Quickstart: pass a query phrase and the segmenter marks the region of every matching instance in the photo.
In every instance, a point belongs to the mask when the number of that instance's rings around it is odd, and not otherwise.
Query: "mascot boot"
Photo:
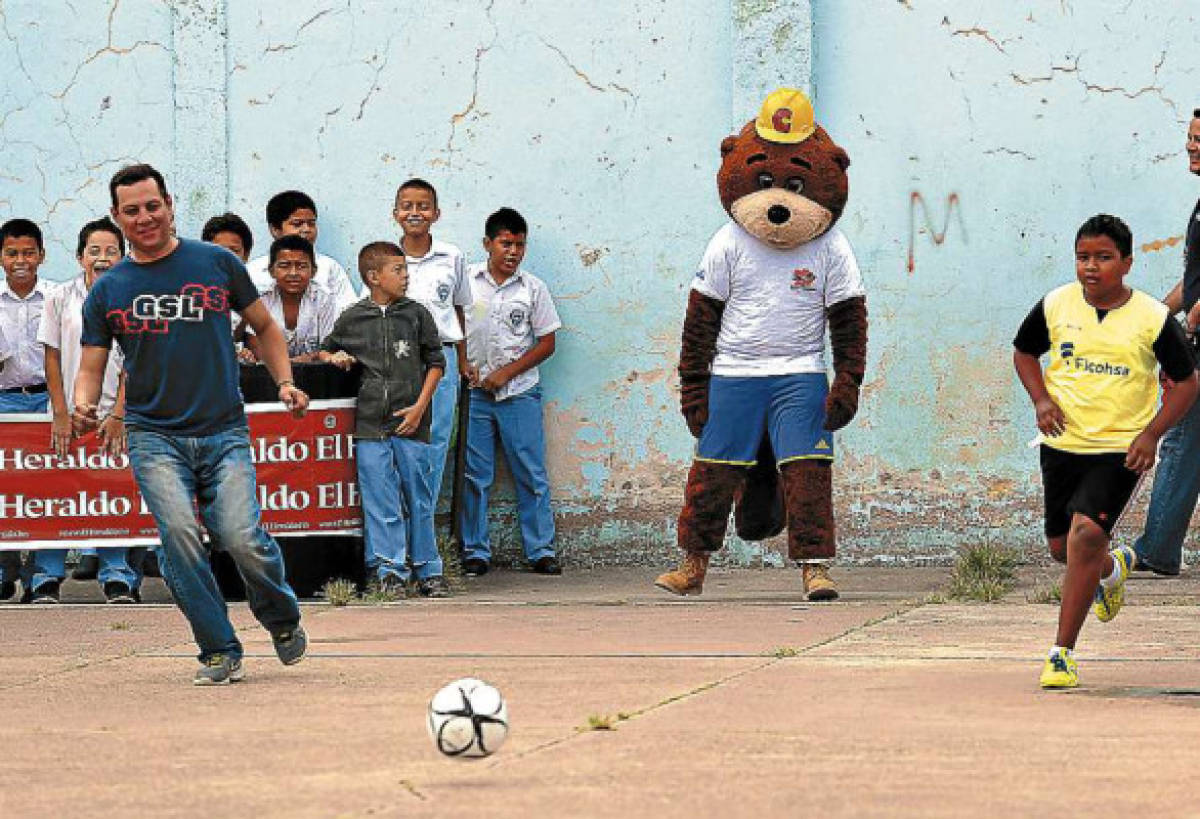
[[[745,478],[745,468],[731,465],[696,460],[691,467],[685,492],[685,502],[678,521],[678,543],[685,555],[679,568],[661,575],[655,580],[655,586],[678,595],[699,595],[702,590],[710,555],[722,547],[733,501]]]
[[[832,504],[832,475],[831,462],[824,460],[798,460],[786,463],[780,468],[788,519],[788,558],[801,563],[805,596],[808,601],[824,601],[836,599],[839,595],[837,586],[829,575],[826,563],[835,556],[835,528]]]

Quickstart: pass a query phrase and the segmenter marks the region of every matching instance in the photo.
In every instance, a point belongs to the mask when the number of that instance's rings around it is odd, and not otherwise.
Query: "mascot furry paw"
[[[717,178],[721,203],[732,219],[710,241],[689,295],[680,356],[681,408],[689,430],[699,439],[677,531],[684,558],[681,568],[658,577],[656,585],[678,594],[700,594],[709,556],[722,546],[732,506],[739,536],[758,541],[787,529],[789,558],[804,563],[804,588],[809,599],[834,599],[838,593],[824,563],[836,554],[832,497],[833,431],[846,426],[855,416],[866,363],[867,318],[862,278],[849,243],[835,226],[847,202],[849,157],[815,121],[810,102],[801,91],[782,89],[770,94],[757,118],[721,143],[722,162]],[[825,335],[828,327],[834,373],[831,386],[826,373]]]

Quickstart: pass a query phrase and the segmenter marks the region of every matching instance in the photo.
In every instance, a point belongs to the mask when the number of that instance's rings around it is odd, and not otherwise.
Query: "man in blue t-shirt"
[[[295,595],[286,581],[279,544],[261,528],[256,483],[230,325],[230,310],[240,313],[259,338],[264,363],[279,386],[279,400],[298,417],[306,412],[308,397],[294,386],[283,333],[271,318],[241,262],[223,247],[174,237],[173,203],[161,174],[150,165],[134,165],[119,170],[110,181],[111,214],[127,240],[131,253],[96,282],[83,305],[82,359],[74,388],[73,431],[79,436],[95,428],[102,378],[114,339],[125,356],[128,450],[137,485],[160,531],[162,574],[191,626],[202,664],[193,680],[196,685],[224,684],[242,679],[242,647],[229,620],[225,604],[210,567],[195,508],[212,541],[232,555],[245,582],[252,613],[271,633],[279,659],[288,666],[302,659],[307,643]]]

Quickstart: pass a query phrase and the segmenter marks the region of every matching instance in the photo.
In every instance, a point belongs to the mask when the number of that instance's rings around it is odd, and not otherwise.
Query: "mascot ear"
[[[737,135],[730,135],[723,139],[720,146],[720,152],[722,157],[724,157],[734,150],[737,142]]]
[[[847,170],[851,163],[847,153],[839,147],[835,151],[833,155],[833,161],[840,167],[843,172]]]

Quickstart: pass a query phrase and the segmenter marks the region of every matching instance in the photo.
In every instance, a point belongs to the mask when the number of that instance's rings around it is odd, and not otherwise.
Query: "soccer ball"
[[[476,678],[463,678],[446,685],[433,696],[429,706],[428,729],[436,748],[444,755],[454,757],[485,757],[496,751],[504,741],[508,732],[507,708],[502,694],[494,687]]]

